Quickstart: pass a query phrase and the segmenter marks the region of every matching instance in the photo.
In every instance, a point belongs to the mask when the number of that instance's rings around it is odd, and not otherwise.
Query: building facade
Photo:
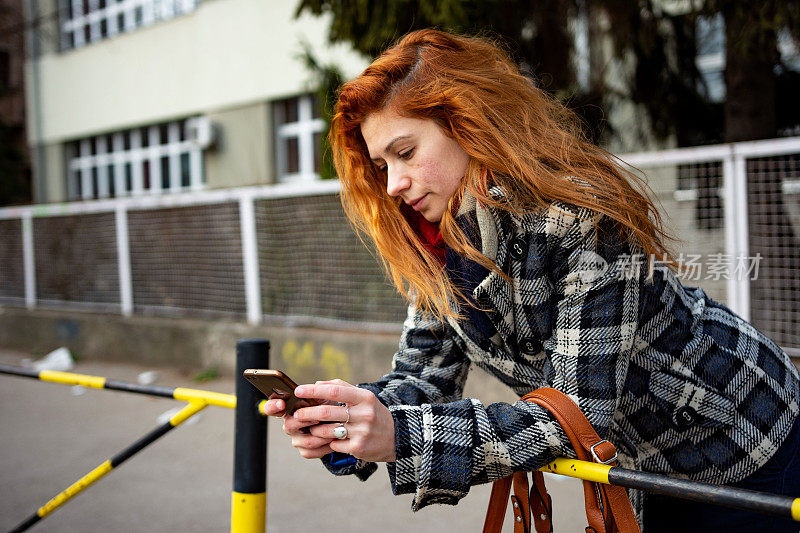
[[[314,75],[301,62],[302,42],[306,42],[321,62],[336,64],[349,77],[360,72],[367,60],[344,47],[329,46],[325,41],[328,19],[305,16],[294,19],[294,2],[250,0],[42,0],[31,2],[37,15],[33,28],[36,47],[26,63],[29,139],[34,156],[34,203],[42,203],[315,180],[320,167],[319,144],[324,125],[312,95],[315,85]]]

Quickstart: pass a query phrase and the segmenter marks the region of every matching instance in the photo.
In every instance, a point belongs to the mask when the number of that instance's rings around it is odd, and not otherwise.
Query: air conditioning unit
[[[200,116],[186,119],[186,139],[203,149],[209,148],[215,144],[217,135],[214,126],[209,118],[204,116]]]

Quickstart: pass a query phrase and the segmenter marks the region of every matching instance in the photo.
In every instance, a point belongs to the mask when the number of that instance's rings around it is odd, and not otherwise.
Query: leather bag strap
[[[616,450],[612,443],[599,437],[584,414],[568,396],[554,388],[541,388],[521,398],[535,403],[551,412],[563,429],[574,448],[578,459],[586,461],[596,461],[616,466]],[[639,533],[640,529],[625,488],[584,481],[584,493],[588,523],[587,532],[606,533]],[[537,533],[548,533],[552,531],[552,509],[541,472],[534,472],[534,483],[528,503],[533,506],[533,516]],[[510,477],[495,481],[484,526],[484,533],[500,533],[511,486]],[[528,517],[529,510],[523,510],[522,515]],[[517,529],[515,522],[515,533],[526,531]],[[525,477],[525,483],[527,487],[527,475],[522,473]],[[495,490],[499,482],[501,489]],[[522,505],[523,501],[514,502]]]
[[[500,533],[504,519],[512,483],[512,476],[508,476],[493,482],[489,503],[483,529],[483,533]]]
[[[511,497],[511,501],[514,513],[514,533],[530,533],[531,529],[531,506],[528,494],[528,476],[527,472],[515,472],[512,476],[513,481],[514,493]]]
[[[514,519],[514,533],[530,533],[530,523],[531,519],[530,508],[530,503],[528,490],[529,484],[526,472],[517,472],[512,475],[513,481],[513,490],[514,494],[511,496]]]
[[[531,507],[531,511],[534,517],[536,533],[552,533],[553,529],[552,524],[552,500],[550,496],[547,492],[542,472],[536,471],[532,473],[533,483],[530,494]]]

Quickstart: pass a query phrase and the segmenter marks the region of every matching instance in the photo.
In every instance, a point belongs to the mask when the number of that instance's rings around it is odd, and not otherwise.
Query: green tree
[[[798,73],[790,71],[782,64],[778,48],[778,33],[785,30],[796,39],[800,32],[800,2],[788,0],[781,1],[741,2],[730,0],[709,0],[704,7],[707,12],[721,12],[725,23],[726,53],[725,85],[727,93],[724,107],[725,141],[732,142],[775,137],[778,129],[797,125],[798,109],[797,96],[800,92]],[[800,347],[800,334],[795,329],[800,312],[800,239],[787,211],[782,186],[787,178],[796,178],[797,170],[781,160],[773,158],[769,161],[750,160],[747,165],[749,245],[750,255],[763,257],[758,279],[751,283],[751,297],[754,317],[780,345]]]
[[[770,0],[755,2],[744,2],[732,0],[708,0],[700,11],[705,14],[721,13],[725,22],[726,56],[726,68],[725,75],[726,95],[724,116],[725,126],[725,141],[732,142],[775,137],[779,123],[776,112],[779,108],[785,120],[785,109],[797,109],[796,102],[778,101],[777,85],[790,83],[794,77],[781,62],[777,38],[779,31],[785,31],[796,40],[800,37],[800,2],[793,0]],[[796,93],[792,100],[796,101]],[[797,120],[796,116],[789,120]]]
[[[579,11],[579,0],[544,0],[534,3],[529,1],[471,0],[386,0],[339,1],[335,0],[301,0],[298,5],[297,16],[306,11],[316,15],[331,13],[332,19],[328,37],[331,42],[346,42],[368,57],[373,57],[398,38],[409,31],[430,27],[438,27],[458,32],[476,33],[498,37],[519,63],[524,71],[539,78],[538,82],[545,89],[570,102],[571,107],[584,117],[590,137],[598,140],[603,123],[599,87],[580,88],[577,83],[574,69],[569,68],[574,49],[569,23]]]
[[[299,0],[297,13],[330,14],[329,41],[347,43],[371,58],[406,32],[433,26],[457,32],[489,34],[499,37],[526,72],[535,77],[541,87],[558,96],[584,118],[590,138],[599,142],[603,130],[612,135],[603,118],[606,110],[622,97],[641,105],[647,114],[653,134],[663,139],[675,134],[680,145],[774,137],[777,133],[776,109],[782,109],[780,119],[789,125],[800,123],[800,110],[791,93],[800,89],[796,75],[781,66],[775,37],[782,29],[796,38],[800,35],[800,0],[745,2],[738,0],[690,1],[679,13],[665,8],[672,3],[653,0],[361,0]],[[710,101],[695,63],[697,17],[719,14],[724,16],[727,46],[726,50],[728,97],[722,106]],[[612,43],[613,55],[629,66],[622,95],[603,80],[604,59],[591,52],[589,79],[579,83],[575,60],[576,49],[572,28],[581,15],[589,22],[590,36],[595,45],[607,37]],[[609,19],[608,30],[600,30],[596,22],[601,15]],[[786,102],[775,99],[786,94]],[[777,93],[775,87],[786,87]]]

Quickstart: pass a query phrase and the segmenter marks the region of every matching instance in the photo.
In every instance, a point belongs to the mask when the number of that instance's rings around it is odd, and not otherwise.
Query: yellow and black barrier
[[[6,365],[0,365],[0,373],[38,379],[43,381],[101,389],[115,390],[187,401],[186,405],[168,421],[158,426],[68,487],[11,530],[14,533],[25,531],[102,478],[125,461],[209,405],[231,408],[236,410],[234,487],[232,498],[231,533],[264,533],[266,521],[266,420],[257,407],[265,397],[242,377],[244,368],[269,368],[269,342],[262,339],[244,339],[237,342],[237,375],[236,395],[186,388],[142,385],[95,376],[47,370],[37,371]]]
[[[267,423],[258,406],[265,396],[249,383],[243,376],[244,370],[250,368],[268,368],[269,341],[262,339],[244,339],[237,342],[236,393],[239,403],[235,411],[234,475],[232,503],[231,533],[263,533],[266,528],[266,508],[267,504],[266,477],[267,460],[266,455]]]
[[[28,377],[51,382],[165,397],[190,402],[167,422],[158,426],[134,443],[83,477],[47,503],[13,529],[12,533],[26,530],[163,435],[209,405],[234,408],[236,414],[234,472],[231,524],[231,533],[263,533],[266,529],[266,450],[267,424],[260,407],[265,397],[241,376],[245,368],[269,368],[269,342],[262,339],[243,339],[237,342],[237,373],[236,396],[195,389],[140,385],[101,377],[53,371],[36,371],[0,364],[0,373]],[[717,505],[733,507],[800,521],[800,499],[725,486],[697,482],[574,459],[559,458],[539,470],[546,472]]]
[[[105,476],[115,468],[153,442],[207,406],[204,401],[199,400],[191,402],[177,413],[168,421],[158,426],[141,438],[108,460],[103,463],[53,498],[13,529],[12,533],[23,532],[50,514],[65,503],[84,490]]]
[[[200,401],[210,405],[232,408],[236,408],[236,395],[186,388],[143,385],[110,379],[103,377],[48,370],[36,371],[8,365],[0,365],[0,373],[34,378],[43,381],[71,385],[78,385],[90,388],[115,390],[192,402]]]
[[[620,467],[573,459],[559,458],[539,469],[543,472],[554,473],[585,480],[628,488],[711,504],[742,509],[800,521],[800,497],[796,498],[713,484],[693,481],[657,474],[627,469]]]

